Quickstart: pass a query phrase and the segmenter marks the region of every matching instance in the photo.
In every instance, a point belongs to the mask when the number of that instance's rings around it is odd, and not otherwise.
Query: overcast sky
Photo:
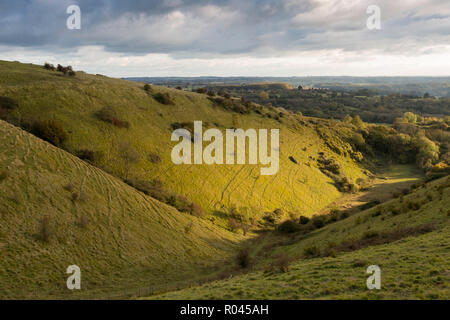
[[[43,64],[45,62],[69,64],[78,70],[118,77],[133,76],[287,76],[332,75],[377,76],[411,75],[450,76],[450,0],[261,0],[135,0],[131,1],[117,0],[0,0],[0,59]],[[69,30],[66,25],[68,5],[77,4],[81,10],[81,30]],[[367,8],[372,5],[379,6],[381,14],[381,30],[369,30],[367,26]]]

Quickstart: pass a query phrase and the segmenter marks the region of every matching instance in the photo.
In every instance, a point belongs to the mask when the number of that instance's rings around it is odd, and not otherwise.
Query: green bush
[[[115,110],[111,107],[104,107],[96,113],[96,116],[101,120],[105,122],[110,123],[117,127],[122,128],[128,128],[130,127],[130,123],[126,121],[122,120],[119,119],[117,114]]]
[[[323,216],[316,216],[312,218],[312,223],[314,226],[314,227],[318,229],[323,227],[325,224],[325,220]]]
[[[300,218],[299,223],[303,225],[307,224],[310,220],[309,218],[304,216],[300,216]]]
[[[152,163],[156,164],[161,163],[161,158],[158,154],[154,152],[150,152],[148,156],[148,160]]]
[[[308,258],[316,257],[320,255],[320,251],[316,246],[312,245],[313,246],[306,247],[303,252],[304,256]]]
[[[157,93],[153,95],[153,98],[160,103],[166,105],[171,105],[175,104],[172,98],[169,94],[170,93]]]
[[[290,220],[286,220],[278,226],[277,230],[282,233],[294,233],[300,231],[301,229],[300,225]]]
[[[96,158],[95,154],[96,155],[94,151],[86,149],[80,149],[82,150],[78,150],[75,155],[79,158],[83,160],[87,161],[91,163],[95,163]]]
[[[11,110],[9,111],[14,110],[18,108],[19,104],[15,99],[8,97],[4,96],[0,96],[0,109]]]
[[[45,120],[43,121],[39,121],[34,123],[32,131],[35,135],[42,139],[47,141],[58,147],[62,146],[69,136],[68,132],[65,130],[64,125],[60,122],[56,120]]]
[[[151,85],[147,84],[145,84],[143,88],[146,92],[152,92],[152,88]]]
[[[251,264],[251,260],[250,253],[248,249],[241,249],[238,253],[236,257],[237,265],[244,269],[250,266]]]
[[[0,170],[0,182],[1,182],[7,178],[8,176],[8,174],[6,170]]]

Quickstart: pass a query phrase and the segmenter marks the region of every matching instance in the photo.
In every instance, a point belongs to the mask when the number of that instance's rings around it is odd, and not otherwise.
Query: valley
[[[171,88],[74,71],[72,76],[37,65],[0,61],[0,270],[0,299],[379,299],[449,299],[449,237],[450,147],[448,118],[434,114],[406,112],[388,126],[363,121],[358,115],[346,116],[341,120],[308,116],[285,108],[262,104],[227,92],[212,92]],[[210,140],[200,138],[194,121],[201,121],[203,131],[224,137],[230,128],[246,130],[279,130],[279,170],[271,175],[262,174],[267,163],[245,160],[253,158],[250,148],[241,154],[242,161],[236,164],[192,161],[174,163],[172,153],[178,142],[171,139],[172,132],[180,132],[197,142],[197,147],[207,147]],[[370,292],[366,286],[366,267],[379,264],[383,273],[383,290]],[[81,290],[66,289],[66,267],[74,264],[80,267],[83,280]],[[215,149],[225,160],[232,151],[225,147]]]

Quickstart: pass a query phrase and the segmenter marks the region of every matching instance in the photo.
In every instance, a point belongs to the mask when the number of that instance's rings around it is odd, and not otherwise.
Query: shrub
[[[342,220],[345,219],[349,217],[349,213],[347,211],[343,211],[340,216],[341,221]]]
[[[194,126],[193,122],[175,122],[171,124],[171,126],[172,130],[181,129],[181,128],[184,129],[188,130],[191,133],[195,132],[194,131]]]
[[[70,183],[67,184],[63,187],[65,190],[70,192],[74,190],[74,186]]]
[[[145,84],[143,88],[144,90],[144,91],[148,92],[152,92],[152,88],[151,85],[147,84]]]
[[[0,109],[9,110],[9,111],[17,109],[19,105],[17,101],[15,99],[5,96],[0,96]]]
[[[301,229],[299,225],[293,221],[289,220],[286,220],[278,226],[277,230],[282,233],[294,233],[300,230]]]
[[[77,224],[79,227],[84,229],[87,228],[87,227],[89,223],[89,219],[84,215],[82,215],[79,219],[77,223]]]
[[[200,88],[196,89],[196,92],[202,94],[204,94],[208,92],[209,91],[205,88]]]
[[[304,216],[300,216],[299,223],[303,225],[307,224],[310,220],[309,218]]]
[[[55,70],[55,68],[53,64],[45,63],[43,67],[45,69],[53,71]]]
[[[236,261],[239,267],[244,268],[244,269],[250,266],[251,264],[251,260],[250,253],[248,249],[241,249],[238,253],[236,257]]]
[[[320,255],[320,251],[316,246],[312,245],[313,246],[306,247],[303,252],[304,256],[308,258],[316,257]]]
[[[4,180],[8,177],[8,174],[6,170],[1,170],[0,173],[0,182],[2,182]]]
[[[325,221],[324,217],[320,216],[316,216],[312,218],[312,223],[314,226],[314,227],[318,229],[323,227],[325,225]]]
[[[289,156],[289,160],[294,163],[297,164],[298,164],[297,160],[292,156]]]
[[[228,220],[228,226],[232,232],[236,232],[240,227],[240,225],[239,223],[235,218],[231,217]]]
[[[95,158],[95,152],[91,150],[85,149],[81,149],[76,152],[76,156],[81,159],[87,161],[91,163],[94,163],[96,159]]]
[[[157,153],[153,152],[150,152],[148,156],[148,160],[152,163],[157,164],[157,163],[161,163],[161,158]]]
[[[363,239],[369,239],[379,237],[379,232],[375,231],[368,231],[363,234]]]
[[[38,234],[40,239],[45,242],[49,242],[53,234],[50,223],[50,219],[48,216],[44,216],[39,222]]]
[[[56,120],[47,120],[43,121],[39,121],[34,123],[32,130],[33,133],[40,138],[49,142],[56,146],[62,146],[69,136],[62,123]]]
[[[153,95],[153,98],[160,103],[166,105],[172,105],[175,103],[169,94],[170,93],[157,93]]]
[[[278,256],[275,261],[271,264],[271,269],[275,271],[276,272],[285,273],[289,271],[289,267],[290,261],[291,260],[289,256],[285,254],[281,254],[283,255]]]
[[[71,200],[74,202],[80,198],[80,194],[77,192],[73,192],[71,196]]]
[[[104,107],[96,113],[96,116],[101,120],[105,122],[110,123],[117,127],[122,128],[128,128],[130,127],[130,123],[119,119],[117,114],[115,110],[111,107]]]
[[[156,199],[163,202],[167,202],[167,199],[171,196],[165,189],[162,183],[159,179],[154,179],[150,181],[139,180],[135,179],[129,179],[124,181],[131,186],[147,195],[151,196]]]

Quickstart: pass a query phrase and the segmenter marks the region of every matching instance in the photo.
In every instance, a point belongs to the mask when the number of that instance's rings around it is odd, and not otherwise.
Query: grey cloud
[[[396,1],[380,0],[383,31],[370,31],[366,29],[366,8],[374,1],[312,0],[219,0],[215,1],[201,0],[136,0],[132,1],[114,0],[91,1],[87,0],[72,1],[68,0],[0,0],[0,45],[35,47],[51,47],[56,50],[92,45],[104,46],[105,50],[131,54],[168,53],[175,57],[206,55],[212,56],[253,52],[257,55],[274,55],[289,51],[302,51],[324,49],[340,49],[348,51],[368,50],[409,51],[418,49],[425,44],[432,46],[449,43],[450,25],[450,9],[447,1],[435,0],[416,0],[413,6]],[[82,30],[66,30],[66,7],[71,4],[78,4],[82,11]]]

